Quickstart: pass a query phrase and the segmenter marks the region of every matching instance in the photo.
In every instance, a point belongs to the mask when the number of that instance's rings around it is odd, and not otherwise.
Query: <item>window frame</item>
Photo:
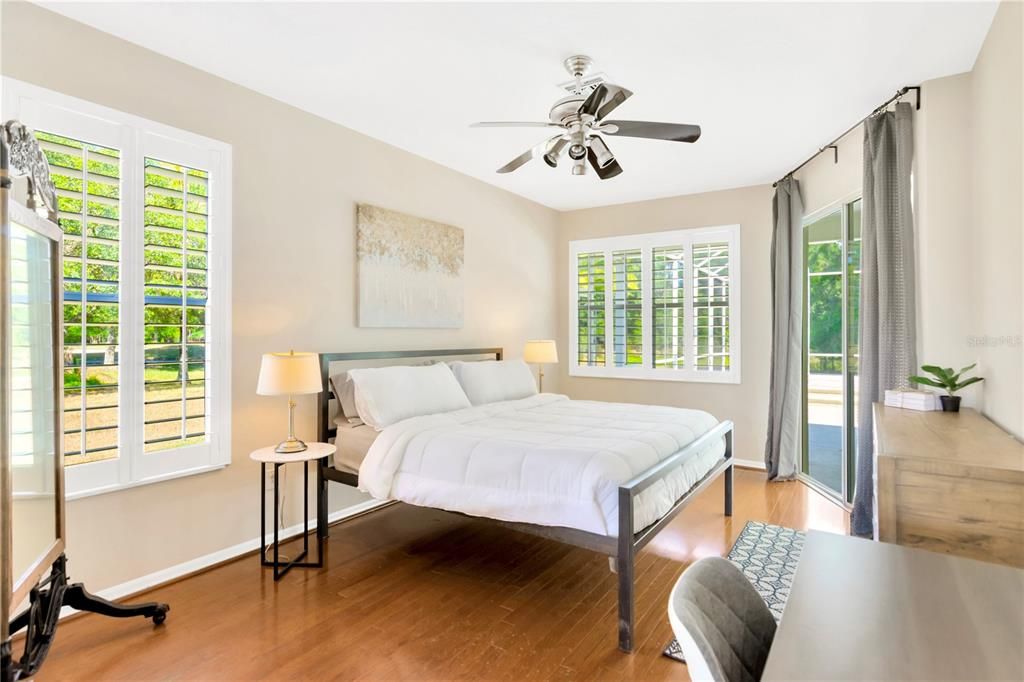
[[[569,376],[688,382],[739,384],[741,379],[741,278],[740,224],[679,229],[658,232],[569,241],[568,344],[569,350],[568,371]],[[729,247],[729,370],[700,370],[693,367],[696,345],[693,324],[693,286],[692,253],[693,245],[707,242],[727,242]],[[684,328],[686,332],[684,349],[685,367],[681,369],[657,368],[653,367],[653,311],[652,254],[654,249],[662,246],[684,246],[684,276],[689,285],[685,292]],[[641,249],[642,332],[643,360],[641,366],[614,366],[614,326],[608,323],[614,318],[611,284],[613,277],[612,251]],[[579,365],[577,257],[580,253],[604,252],[606,289],[605,302],[605,366]]]
[[[31,127],[119,150],[121,163],[119,281],[119,329],[118,458],[64,467],[67,499],[75,499],[223,468],[231,463],[231,350],[232,148],[229,144],[6,77],[3,78],[3,119],[19,119]],[[206,442],[147,453],[144,449],[144,241],[144,158],[157,158],[208,171],[210,178],[208,245],[209,293],[207,301],[208,327],[206,389]]]

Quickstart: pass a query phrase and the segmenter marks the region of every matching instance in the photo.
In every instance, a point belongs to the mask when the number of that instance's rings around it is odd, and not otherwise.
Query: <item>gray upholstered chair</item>
[[[774,617],[764,601],[739,568],[726,559],[711,557],[699,560],[686,569],[675,585],[669,600],[668,612],[674,633],[681,647],[693,680],[713,680],[717,682],[752,682],[760,679],[776,629]]]

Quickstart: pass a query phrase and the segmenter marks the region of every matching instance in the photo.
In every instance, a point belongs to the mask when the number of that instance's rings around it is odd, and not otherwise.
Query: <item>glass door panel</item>
[[[804,226],[804,383],[804,419],[802,473],[821,489],[848,503],[853,500],[857,450],[856,410],[859,391],[859,307],[861,250],[861,200],[857,199],[811,219]]]
[[[861,200],[857,199],[846,207],[847,222],[846,249],[846,314],[847,318],[846,331],[846,385],[845,390],[847,427],[846,431],[847,453],[847,488],[845,496],[846,501],[852,503],[855,492],[856,468],[858,449],[856,419],[859,394],[859,305],[861,262]]]
[[[804,473],[837,495],[844,493],[844,416],[846,404],[843,373],[844,309],[844,285],[843,210],[837,209],[805,225],[805,396]]]

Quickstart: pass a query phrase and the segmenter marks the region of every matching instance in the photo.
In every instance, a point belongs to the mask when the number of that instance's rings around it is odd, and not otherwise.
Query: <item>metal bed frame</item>
[[[727,419],[672,456],[663,460],[620,486],[618,492],[618,529],[632,529],[634,525],[634,500],[637,495],[665,477],[692,454],[721,438],[725,438],[725,453],[721,460],[700,480],[677,500],[670,510],[657,521],[638,532],[619,532],[615,538],[578,529],[485,519],[511,529],[605,554],[613,559],[618,579],[618,647],[625,652],[632,652],[635,644],[635,559],[637,554],[685,507],[720,475],[724,473],[724,516],[732,516],[733,482],[733,423]],[[329,421],[329,405],[332,393],[330,382],[330,367],[333,362],[445,357],[450,356],[491,356],[500,361],[504,351],[500,348],[359,352],[321,353],[319,357],[323,391],[318,394],[317,424],[318,440],[324,443],[338,431]],[[358,487],[358,475],[333,468],[324,457],[318,463],[317,483],[318,487],[318,536],[326,538],[328,528],[327,487],[329,480]]]

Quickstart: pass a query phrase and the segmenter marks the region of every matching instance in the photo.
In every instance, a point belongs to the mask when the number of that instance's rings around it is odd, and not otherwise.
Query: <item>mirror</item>
[[[63,465],[59,438],[62,420],[58,374],[61,362],[58,333],[61,325],[60,254],[62,235],[59,226],[19,200],[25,179],[16,177],[0,189],[0,233],[0,387],[4,402],[0,423],[0,546],[0,637],[7,637],[9,620],[25,606],[30,590],[47,574],[64,549],[63,528]]]
[[[9,299],[10,415],[10,451],[12,495],[12,575],[15,585],[29,578],[37,565],[45,561],[59,536],[57,510],[54,368],[53,265],[51,239],[19,223],[13,216],[10,224],[9,259],[10,286],[6,288]]]

